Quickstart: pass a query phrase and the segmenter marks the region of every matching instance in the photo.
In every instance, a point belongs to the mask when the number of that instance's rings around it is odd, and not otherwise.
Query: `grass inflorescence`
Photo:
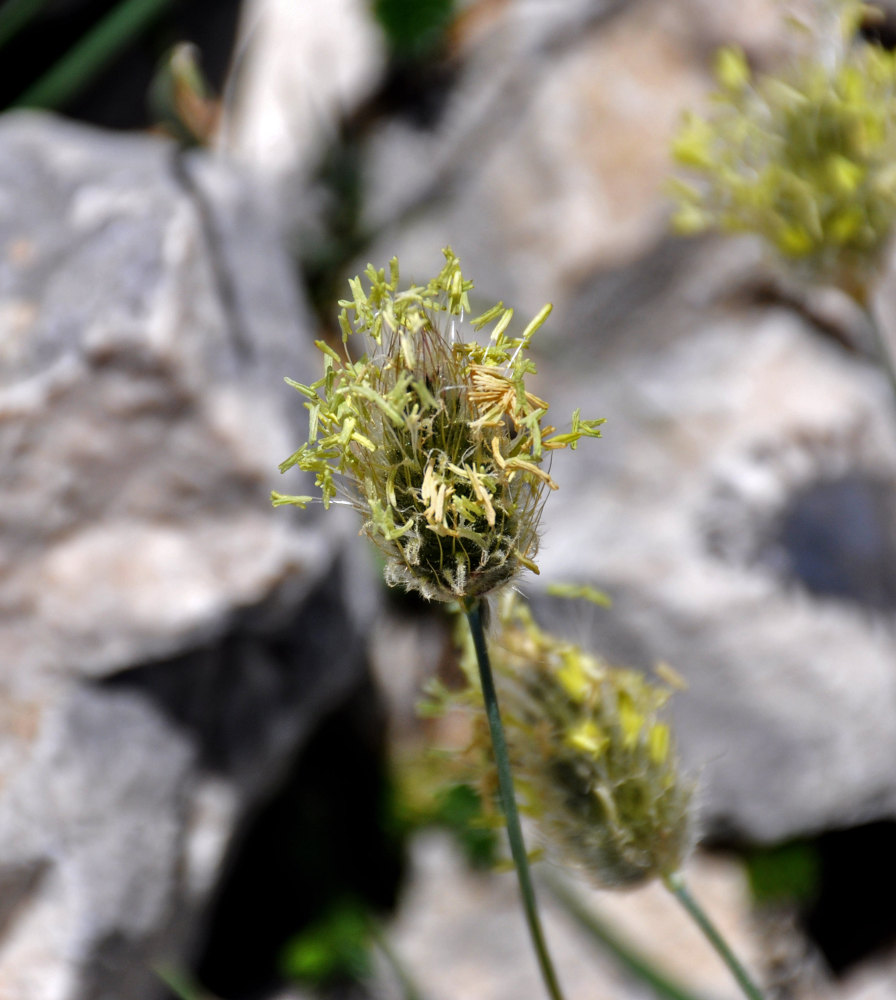
[[[678,870],[692,841],[692,783],[681,774],[670,729],[662,714],[672,689],[647,678],[640,671],[617,667],[537,626],[528,607],[510,590],[499,598],[492,659],[521,809],[534,819],[548,854],[584,873],[597,887],[628,886]],[[433,688],[434,708],[470,703],[478,719],[480,701],[473,649],[461,632],[465,650],[463,663],[470,685],[461,695]],[[485,801],[494,783],[484,729],[480,724],[467,755],[472,775],[478,774]]]
[[[717,89],[708,114],[687,113],[672,149],[676,159],[688,173],[672,182],[672,192],[679,204],[673,222],[682,234],[711,230],[757,233],[778,256],[813,279],[832,284],[862,300],[869,281],[876,275],[896,221],[896,53],[855,39],[856,28],[868,9],[856,0],[837,0],[831,5],[835,30],[805,31],[809,44],[802,55],[777,74],[754,74],[740,49],[721,49],[716,60]]]
[[[350,281],[351,298],[340,302],[344,353],[318,341],[326,365],[322,378],[308,385],[288,380],[305,397],[310,416],[308,440],[280,466],[281,473],[293,467],[314,473],[325,507],[338,495],[353,504],[364,516],[364,531],[387,556],[386,580],[443,601],[481,596],[510,581],[523,567],[537,572],[538,525],[544,493],[557,487],[543,463],[553,448],[575,447],[580,437],[599,436],[600,420],[583,420],[576,411],[569,431],[561,434],[545,422],[549,404],[525,389],[525,378],[536,370],[529,354],[530,341],[551,310],[546,306],[516,338],[507,333],[514,312],[500,304],[468,322],[470,281],[463,278],[458,258],[446,248],[444,268],[429,283],[401,290],[398,262],[393,260],[388,271],[368,267],[363,277]],[[273,503],[305,506],[312,497],[273,493]],[[475,332],[491,328],[486,344],[462,337],[466,324]],[[364,353],[354,361],[348,347],[360,337]]]

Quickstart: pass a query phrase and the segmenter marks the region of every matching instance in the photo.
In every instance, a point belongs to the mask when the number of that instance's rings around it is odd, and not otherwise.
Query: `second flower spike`
[[[693,784],[680,773],[670,727],[662,716],[670,690],[649,680],[639,671],[611,666],[575,645],[539,628],[526,605],[509,590],[500,598],[491,655],[521,807],[537,823],[547,854],[585,874],[598,888],[629,886],[677,872],[690,848],[693,831],[691,803]],[[474,653],[465,637],[464,669],[471,684],[466,700],[479,701]],[[478,770],[489,757],[484,738],[476,739],[472,751],[482,750]],[[456,696],[444,695],[449,705]]]

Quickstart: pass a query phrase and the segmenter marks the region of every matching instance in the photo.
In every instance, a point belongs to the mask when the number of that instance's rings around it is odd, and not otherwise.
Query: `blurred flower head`
[[[496,630],[492,644],[492,661],[521,809],[535,820],[549,856],[582,870],[598,887],[630,886],[678,870],[690,846],[692,783],[681,775],[669,726],[661,717],[670,689],[651,682],[639,671],[617,668],[537,627],[528,608],[510,591],[499,600]],[[484,773],[484,800],[496,785],[481,710],[468,754],[472,772]],[[438,692],[444,706],[461,700],[481,706],[474,649],[462,628],[457,634],[464,648],[463,663],[470,687],[461,695]]]
[[[457,257],[446,248],[444,268],[428,284],[400,289],[398,261],[393,259],[388,272],[368,267],[363,277],[350,280],[352,299],[340,302],[344,353],[318,341],[326,365],[323,377],[309,386],[288,380],[305,397],[310,416],[308,440],[280,466],[281,473],[294,466],[315,474],[325,507],[339,494],[364,515],[363,530],[386,555],[386,580],[443,601],[477,598],[508,582],[524,567],[537,572],[538,524],[545,490],[557,488],[543,464],[551,449],[575,446],[582,436],[599,436],[599,420],[582,420],[576,411],[569,432],[559,433],[545,423],[548,403],[526,390],[525,378],[536,370],[528,354],[530,341],[551,310],[546,306],[517,338],[506,334],[514,312],[500,303],[468,324],[475,331],[492,326],[486,344],[462,339],[472,282],[463,278]],[[273,493],[273,503],[304,506],[313,498]],[[362,341],[360,360],[353,360],[347,345],[356,337]]]
[[[680,233],[695,233],[711,229],[759,234],[780,256],[816,280],[832,283],[861,300],[879,267],[896,219],[896,54],[854,38],[866,8],[856,0],[828,0],[833,24],[820,24],[807,34],[810,50],[779,75],[753,76],[742,51],[723,48],[716,60],[717,89],[709,115],[686,114],[672,150],[677,161],[690,175],[671,182],[678,205],[673,222]]]

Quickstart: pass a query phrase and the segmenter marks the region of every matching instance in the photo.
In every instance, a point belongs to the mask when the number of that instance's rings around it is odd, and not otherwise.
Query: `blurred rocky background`
[[[714,49],[736,41],[760,69],[788,58],[781,6],[773,0],[256,0],[238,2],[5,0],[0,18],[0,596],[0,1000],[161,1000],[175,996],[254,1000],[307,996],[383,1000],[410,995],[396,970],[404,967],[427,1000],[518,1000],[542,995],[510,875],[485,875],[469,862],[493,850],[466,822],[469,802],[434,800],[426,747],[452,734],[420,723],[413,708],[426,678],[451,672],[451,641],[439,611],[385,590],[352,518],[269,508],[270,488],[293,488],[275,470],[306,432],[300,400],[281,377],[315,378],[313,339],[329,335],[346,277],[398,254],[407,278],[426,278],[450,243],[475,281],[478,304],[513,303],[522,319],[552,300],[535,389],[562,415],[576,408],[608,420],[603,440],[555,457],[538,577],[520,583],[542,622],[616,660],[648,670],[665,660],[688,681],[673,702],[682,754],[700,781],[702,846],[692,862],[692,885],[776,999],[875,1000],[896,996],[896,646],[896,413],[859,318],[833,293],[783,283],[750,241],[678,240],[667,233],[668,145],[682,110],[707,100]],[[737,987],[658,888],[623,895],[585,894],[614,935],[697,998],[734,999]],[[595,951],[544,886],[548,932],[570,1000],[668,996],[626,967],[618,948]],[[590,583],[613,597],[609,611],[547,597],[550,581]],[[894,327],[892,276],[879,287],[881,312]]]

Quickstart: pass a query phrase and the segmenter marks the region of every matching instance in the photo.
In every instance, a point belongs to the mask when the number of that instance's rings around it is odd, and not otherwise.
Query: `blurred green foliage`
[[[0,8],[0,47],[11,39],[21,30],[27,26],[46,4],[48,0],[8,0]]]
[[[64,107],[85,88],[93,82],[113,59],[172,4],[174,0],[122,0],[80,38],[72,40],[70,50],[16,99],[13,106],[57,109]],[[25,3],[17,0],[18,16],[7,20],[6,37],[10,38],[36,16],[43,4],[38,2]]]
[[[344,895],[332,900],[316,919],[290,940],[282,952],[281,971],[291,981],[315,987],[326,987],[363,980],[371,974],[373,950],[377,948],[386,954],[392,965],[397,960],[388,953],[378,924],[382,918],[366,899],[354,895]],[[470,866],[478,870],[494,868],[497,858],[497,832],[484,822],[480,797],[472,787],[461,784],[435,793],[429,785],[416,787],[421,773],[414,767],[410,791],[406,781],[386,795],[388,803],[380,822],[395,836],[405,837],[416,831],[434,827],[445,829],[452,835]]]
[[[413,57],[420,56],[437,47],[454,14],[456,0],[373,0],[373,10],[374,16],[384,31],[391,47],[397,55]]]
[[[449,833],[462,853],[468,865],[475,870],[491,870],[498,864],[500,823],[496,824],[496,817],[486,815],[479,791],[453,773],[455,769],[444,753],[426,751],[412,757],[408,755],[396,762],[393,791],[393,819],[405,838],[427,829],[440,829]]]
[[[485,821],[480,794],[468,784],[460,784],[445,790],[436,799],[431,817],[432,824],[448,830],[455,839],[469,865],[475,869],[492,869],[498,861],[498,832]]]
[[[749,884],[754,899],[759,904],[786,902],[809,903],[819,890],[820,874],[820,861],[817,848],[811,841],[793,841],[778,845],[754,849],[746,855],[745,860]]]
[[[366,904],[352,897],[346,897],[333,903],[319,918],[297,935],[286,947],[282,961],[282,971],[289,979],[314,986],[326,986],[337,982],[363,979],[371,971],[371,950],[372,936],[370,912]]]

